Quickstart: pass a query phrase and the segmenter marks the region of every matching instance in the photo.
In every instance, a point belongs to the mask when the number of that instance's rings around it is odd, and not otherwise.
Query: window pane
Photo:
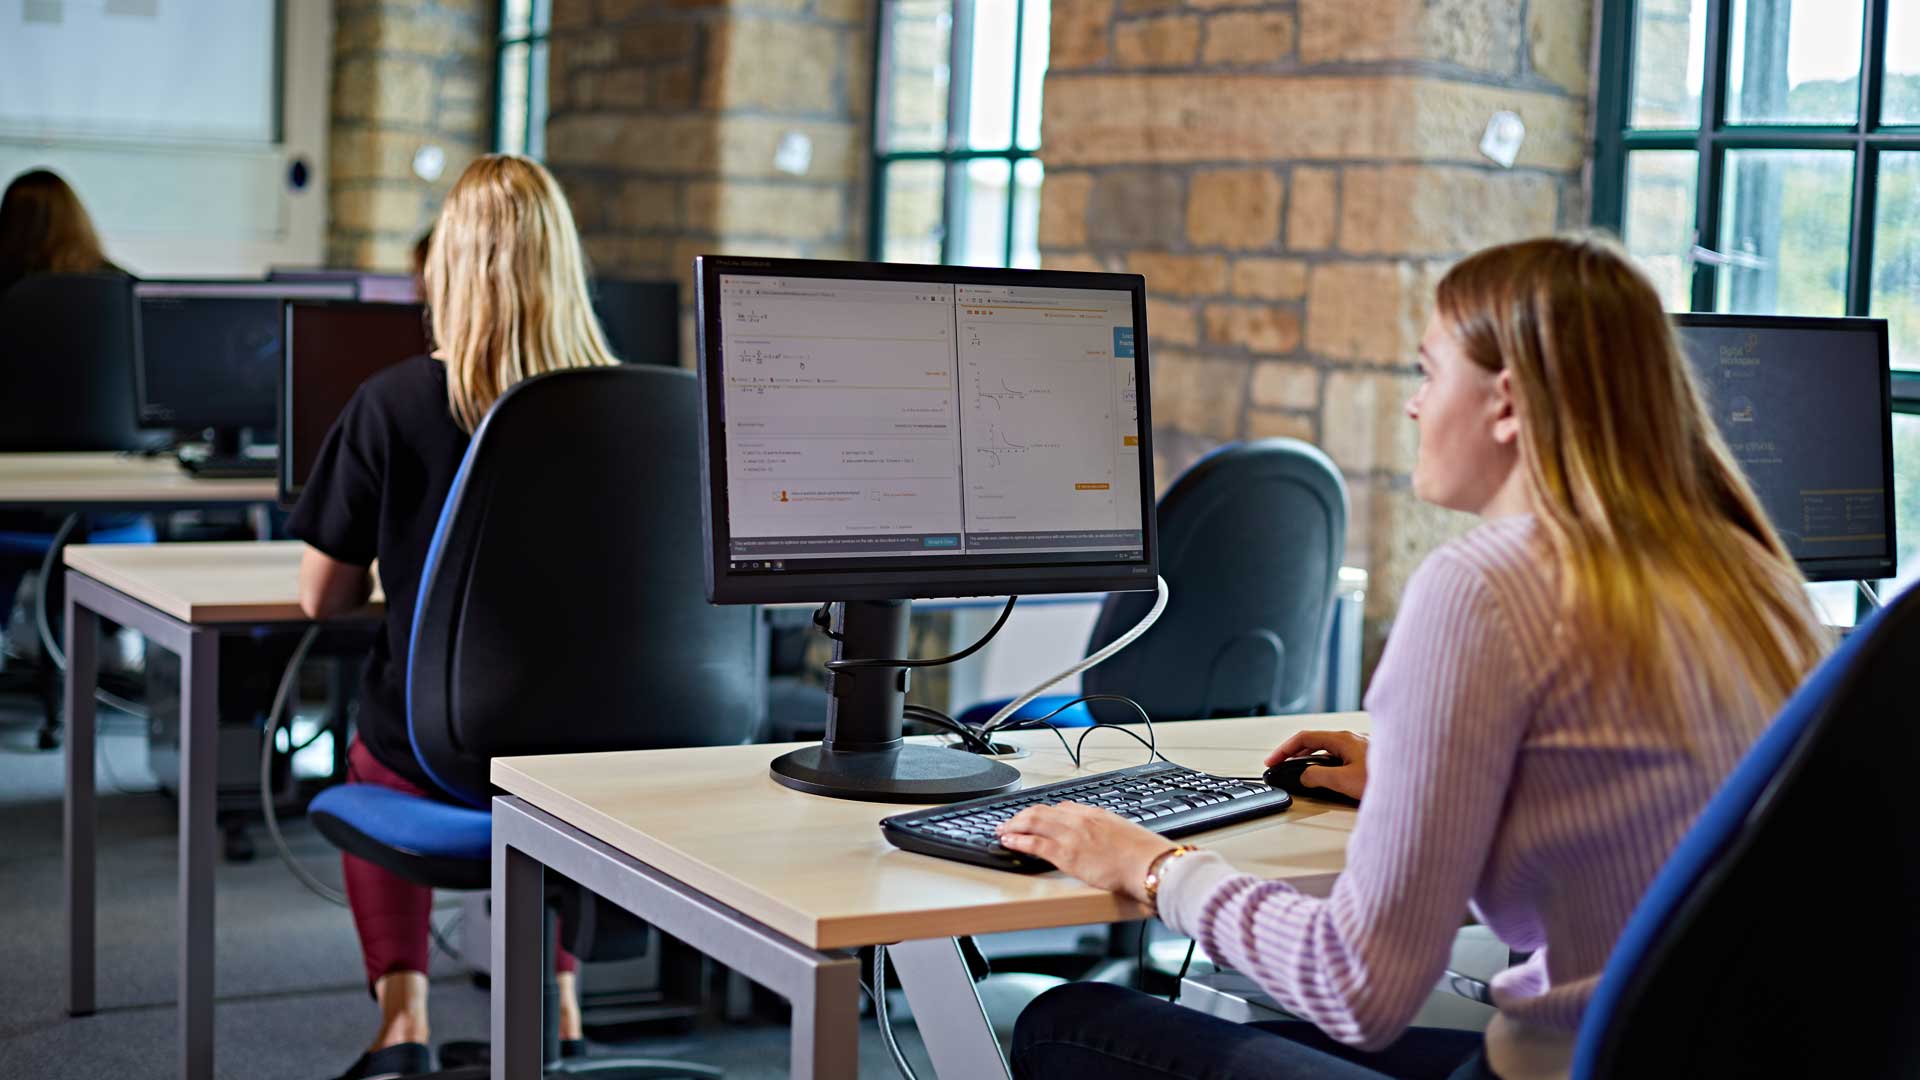
[[[502,39],[524,37],[530,32],[532,24],[533,0],[503,0],[501,7],[501,29],[500,34]]]
[[[1733,150],[1727,152],[1720,250],[1733,262],[1718,269],[1718,311],[1815,315],[1844,315],[1853,156],[1850,151]]]
[[[1893,419],[1894,465],[1895,477],[1895,513],[1897,541],[1897,575],[1901,585],[1920,580],[1920,415],[1894,414]]]
[[[887,36],[887,68],[881,73],[885,126],[878,143],[883,151],[944,149],[946,143],[952,18],[950,0],[891,0],[883,6]]]
[[[1637,6],[1634,36],[1634,69],[1631,126],[1635,128],[1698,128],[1700,119],[1706,13],[1706,0],[1643,0]]]
[[[548,90],[548,44],[544,40],[532,46],[530,83],[531,91],[531,104],[527,111],[526,124],[526,154],[536,159],[544,158],[544,131],[548,110],[547,100]]]
[[[972,7],[972,29],[967,88],[967,147],[977,149],[1003,149],[1011,146],[1016,0],[974,0]]]
[[[1920,153],[1889,153],[1882,154],[1879,162],[1870,314],[1889,320],[1891,356],[1894,367],[1920,368]],[[1920,459],[1915,459],[1914,467],[1920,470]]]
[[[523,152],[527,144],[527,119],[526,100],[529,48],[526,44],[512,44],[501,48],[499,76],[497,80],[498,96],[496,150],[505,153]]]
[[[1042,90],[1050,53],[1050,0],[1025,0],[1023,33],[1018,145],[1024,149],[1036,149],[1041,144]]]
[[[1637,151],[1627,157],[1623,238],[1629,251],[1656,284],[1668,311],[1690,311],[1691,266],[1690,253],[1693,242],[1698,156],[1696,151]]]
[[[1040,267],[1041,262],[1037,239],[1037,229],[1044,170],[1040,160],[1031,158],[1018,161],[1013,169],[1016,185],[1014,206],[1013,267],[1034,269]]]
[[[950,227],[955,237],[951,259],[955,265],[1006,266],[1007,217],[1011,163],[1005,160],[984,159],[953,164],[952,171],[956,192],[952,202]]]
[[[885,215],[881,258],[885,261],[936,264],[940,262],[946,167],[942,163],[914,161],[889,164],[884,175]]]
[[[1882,95],[1882,121],[1888,124],[1920,124],[1920,0],[1889,0],[1885,65]]]
[[[1731,81],[1726,111],[1730,123],[1853,124],[1857,118],[1864,4],[1859,0],[1823,0],[1819,4],[1786,0],[1735,0],[1729,61]]]

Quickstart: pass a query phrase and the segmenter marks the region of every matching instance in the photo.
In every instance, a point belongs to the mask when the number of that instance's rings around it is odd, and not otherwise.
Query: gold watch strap
[[[1148,905],[1157,907],[1157,895],[1167,867],[1171,862],[1196,850],[1194,846],[1181,844],[1173,847],[1157,855],[1150,863],[1143,882],[1143,889]]]

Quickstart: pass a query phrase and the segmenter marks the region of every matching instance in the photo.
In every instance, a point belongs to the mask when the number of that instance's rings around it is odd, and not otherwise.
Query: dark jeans
[[[1333,1080],[1497,1080],[1484,1062],[1483,1038],[1479,1032],[1414,1027],[1382,1052],[1368,1053],[1340,1044],[1306,1021],[1237,1024],[1122,987],[1097,983],[1075,983],[1056,987],[1035,1000],[1018,1018],[1013,1045],[1013,1074],[1019,1080]]]

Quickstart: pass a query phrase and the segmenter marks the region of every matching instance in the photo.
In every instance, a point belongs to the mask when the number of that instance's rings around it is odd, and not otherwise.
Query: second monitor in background
[[[289,299],[351,299],[355,292],[349,283],[142,282],[135,285],[135,391],[140,423],[146,427],[206,433],[211,446],[205,458],[183,458],[184,465],[201,472],[272,474],[272,458],[245,455],[248,439],[271,444],[277,417],[276,401],[281,360],[281,307]]]
[[[1792,556],[1810,581],[1869,580],[1893,577],[1896,559],[1891,450],[1891,404],[1887,322],[1879,319],[1692,314],[1673,317],[1682,343],[1719,429]]]
[[[363,382],[394,364],[429,352],[425,310],[418,304],[300,301],[286,304],[279,421],[279,501],[288,508],[298,501],[327,433]]]

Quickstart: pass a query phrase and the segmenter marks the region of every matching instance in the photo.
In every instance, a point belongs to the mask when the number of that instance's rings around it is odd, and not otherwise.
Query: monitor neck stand
[[[902,742],[902,714],[910,670],[896,665],[835,671],[828,675],[828,718],[824,742],[784,754],[771,763],[772,778],[783,785],[812,794],[863,801],[907,803],[944,803],[991,795],[1017,787],[1021,773],[1009,765],[959,749]],[[834,603],[832,629],[836,635],[834,659],[900,657],[907,645],[910,602],[902,600]]]

